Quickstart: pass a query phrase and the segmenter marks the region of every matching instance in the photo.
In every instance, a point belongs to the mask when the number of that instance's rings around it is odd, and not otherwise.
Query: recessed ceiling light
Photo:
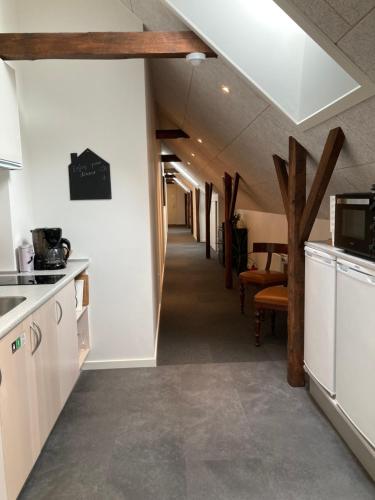
[[[230,93],[230,88],[228,86],[224,85],[223,84],[221,88],[223,93],[228,94]]]
[[[191,153],[191,156],[194,157],[196,156],[195,153]]]
[[[198,137],[197,142],[201,144],[203,143],[203,140],[200,138],[199,139]]]
[[[187,165],[191,165],[191,162],[189,161],[188,160]]]

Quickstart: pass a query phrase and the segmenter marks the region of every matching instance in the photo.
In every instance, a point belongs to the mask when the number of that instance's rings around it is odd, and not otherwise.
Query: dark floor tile
[[[274,493],[268,483],[267,476],[267,471],[259,458],[250,458],[239,460],[212,460],[187,462],[187,488],[189,500],[275,500]]]
[[[131,460],[127,455],[123,456],[119,450],[115,450],[109,468],[108,475],[103,490],[107,492],[109,498],[122,498],[128,500],[183,500],[187,499],[186,486],[185,461],[157,461]]]

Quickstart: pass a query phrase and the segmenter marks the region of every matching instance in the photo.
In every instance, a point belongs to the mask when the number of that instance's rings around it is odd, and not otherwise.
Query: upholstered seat
[[[255,304],[265,304],[281,306],[288,307],[288,288],[284,286],[273,286],[260,291],[256,294],[254,298]]]
[[[288,247],[286,244],[272,243],[253,243],[253,253],[267,253],[267,262],[264,270],[250,270],[240,273],[239,277],[240,301],[241,313],[244,314],[245,296],[245,292],[246,286],[250,285],[255,286],[258,290],[267,287],[287,284],[288,277],[286,273],[278,271],[271,270],[272,257],[273,253],[282,254],[288,254]]]
[[[271,286],[260,291],[254,296],[255,316],[255,342],[256,346],[260,346],[260,341],[261,325],[265,315],[266,310],[272,310],[272,330],[274,333],[275,327],[275,317],[276,311],[288,311],[288,288],[284,286]]]

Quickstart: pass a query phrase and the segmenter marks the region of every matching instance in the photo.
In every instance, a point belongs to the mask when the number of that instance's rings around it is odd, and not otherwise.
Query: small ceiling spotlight
[[[228,86],[224,85],[222,85],[221,88],[222,92],[226,94],[229,94],[230,92],[230,88]]]
[[[198,52],[195,52],[191,53],[186,56],[186,60],[192,64],[194,66],[198,66],[203,62],[206,60],[206,55],[203,53]]]
[[[189,162],[188,160],[187,165],[189,165],[190,167],[191,163],[190,160]]]
[[[197,142],[201,144],[203,143],[203,140],[200,138],[199,139],[198,137]]]
[[[195,153],[191,153],[191,155],[194,159],[195,155],[196,157]]]

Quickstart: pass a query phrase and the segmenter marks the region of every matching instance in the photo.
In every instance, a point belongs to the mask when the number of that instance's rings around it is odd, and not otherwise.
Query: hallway
[[[250,297],[252,293],[247,293],[246,315],[239,314],[239,294],[237,289],[227,291],[224,286],[224,268],[219,265],[217,257],[213,255],[211,261],[205,258],[205,244],[197,244],[188,229],[171,227],[169,231],[159,338],[158,365],[170,365],[194,363],[212,363],[245,362],[273,360],[281,361],[286,359],[286,316],[282,314],[277,317],[277,336],[273,337],[269,335],[270,326],[267,320],[264,325],[263,330],[265,337],[261,348],[255,348],[253,334],[254,319]]]
[[[249,330],[251,315],[240,316],[237,292],[224,290],[221,269],[216,260],[205,261],[203,245],[194,243],[190,234],[180,230],[172,230],[169,240],[160,336],[159,361],[162,366],[155,368],[91,371],[83,372],[40,456],[20,497],[24,500],[314,500],[373,500],[375,493],[374,485],[304,389],[293,389],[286,383],[284,338],[269,338],[261,348],[255,349]]]

